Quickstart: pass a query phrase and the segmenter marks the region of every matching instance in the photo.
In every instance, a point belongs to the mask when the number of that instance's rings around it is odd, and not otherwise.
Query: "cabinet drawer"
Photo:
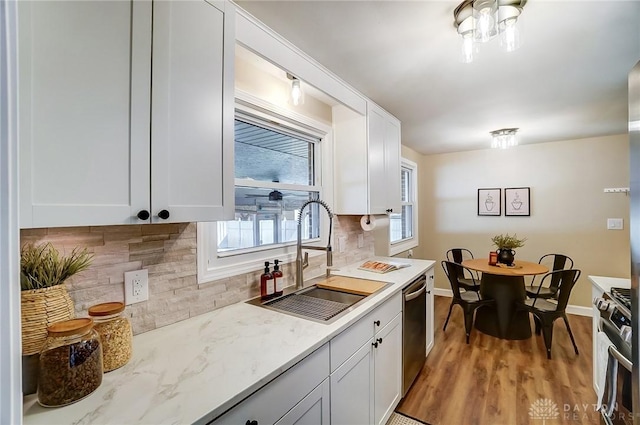
[[[334,371],[352,355],[365,343],[371,339],[377,331],[381,329],[393,319],[402,309],[402,293],[399,291],[381,305],[376,308],[350,327],[332,339],[330,343],[331,347],[331,371]]]
[[[244,424],[248,421],[255,421],[259,424],[274,424],[316,387],[329,375],[329,348],[326,344],[266,385],[224,414],[209,424],[215,425],[230,424]]]
[[[394,319],[395,316],[402,311],[402,292],[398,291],[397,293],[371,313],[373,322],[375,322],[375,332],[377,332],[383,328]],[[381,321],[378,325],[377,321]]]

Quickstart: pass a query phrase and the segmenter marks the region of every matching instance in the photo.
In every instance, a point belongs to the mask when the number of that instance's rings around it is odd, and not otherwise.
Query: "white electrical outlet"
[[[148,285],[148,269],[141,269],[143,270],[132,271],[124,273],[125,289],[125,304],[128,305],[148,300],[149,296]]]
[[[610,230],[623,230],[623,219],[621,218],[608,218],[607,221],[607,229]]]

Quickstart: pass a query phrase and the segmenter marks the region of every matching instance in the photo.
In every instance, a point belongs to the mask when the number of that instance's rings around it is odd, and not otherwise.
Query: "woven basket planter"
[[[75,318],[75,312],[73,303],[64,284],[54,286],[42,289],[21,291],[21,319],[22,341],[22,355],[29,355],[39,353],[45,342],[47,335],[47,327],[53,323],[56,322]]]

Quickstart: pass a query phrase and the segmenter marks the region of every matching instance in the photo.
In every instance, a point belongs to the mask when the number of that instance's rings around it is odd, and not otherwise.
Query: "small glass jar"
[[[39,364],[39,373],[37,393],[39,404],[46,407],[55,407],[64,406],[75,402],[89,395],[101,385],[103,373],[102,347],[99,335],[93,328],[93,320],[89,318],[82,318],[56,322],[47,328],[48,335],[40,355]]]
[[[94,319],[94,328],[100,335],[103,348],[103,362],[104,372],[108,372],[116,369],[124,365],[130,360],[132,353],[132,329],[129,320],[122,315],[125,308],[124,302],[110,302],[92,306],[88,310],[88,314]]]

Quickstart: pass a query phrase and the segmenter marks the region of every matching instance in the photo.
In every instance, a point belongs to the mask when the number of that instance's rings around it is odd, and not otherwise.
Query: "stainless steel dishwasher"
[[[426,276],[422,275],[406,287],[403,292],[403,397],[404,397],[422,368],[425,361],[426,351]]]

